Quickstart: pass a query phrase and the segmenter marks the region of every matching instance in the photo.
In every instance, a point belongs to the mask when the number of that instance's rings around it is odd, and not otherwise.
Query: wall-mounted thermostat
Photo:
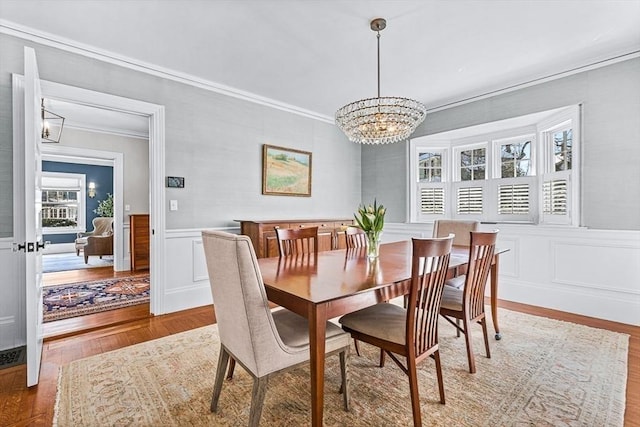
[[[169,188],[184,188],[184,177],[175,177],[167,176],[167,181],[166,186]]]

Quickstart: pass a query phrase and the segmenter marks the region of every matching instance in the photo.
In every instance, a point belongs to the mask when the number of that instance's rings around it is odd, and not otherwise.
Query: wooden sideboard
[[[150,249],[150,237],[149,214],[132,214],[130,217],[130,253],[131,271],[149,269]]]
[[[318,227],[318,240],[319,250],[323,251],[344,248],[346,247],[345,237],[343,232],[346,227],[353,225],[354,219],[316,219],[294,220],[281,219],[283,220],[235,220],[241,224],[241,234],[249,236],[253,244],[256,254],[258,258],[273,257],[279,256],[277,240],[275,228],[291,228]]]

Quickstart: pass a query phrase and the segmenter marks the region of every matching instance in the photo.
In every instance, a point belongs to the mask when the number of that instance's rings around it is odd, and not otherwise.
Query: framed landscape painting
[[[311,196],[311,188],[312,154],[308,152],[269,145],[264,144],[263,147],[263,164],[262,195]]]

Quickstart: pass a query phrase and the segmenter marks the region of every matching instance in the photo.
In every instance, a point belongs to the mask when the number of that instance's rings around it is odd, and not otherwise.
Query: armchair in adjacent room
[[[97,217],[92,220],[93,227],[93,231],[89,232],[79,232],[75,241],[76,253],[79,257],[81,249],[83,251],[85,263],[88,263],[88,257],[92,255],[96,256],[113,255],[113,218],[109,217]]]

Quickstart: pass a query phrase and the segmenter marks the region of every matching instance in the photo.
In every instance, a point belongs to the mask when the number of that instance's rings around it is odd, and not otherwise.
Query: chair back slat
[[[366,247],[367,245],[367,241],[365,232],[361,229],[356,227],[349,227],[345,229],[345,235],[346,247],[349,249],[355,248]]]
[[[469,265],[464,287],[463,304],[463,310],[466,310],[470,319],[474,319],[484,313],[484,299],[486,286],[495,250],[498,230],[490,232],[471,232],[471,245],[469,251]]]
[[[407,323],[407,342],[415,342],[414,349],[416,357],[433,348],[437,343],[437,325],[443,290],[450,258],[450,253],[454,235],[438,239],[412,239],[413,251],[411,287],[408,304]]]
[[[279,254],[281,257],[294,255],[314,253],[318,253],[318,227],[306,227],[308,228],[287,229],[275,228],[278,241]]]

